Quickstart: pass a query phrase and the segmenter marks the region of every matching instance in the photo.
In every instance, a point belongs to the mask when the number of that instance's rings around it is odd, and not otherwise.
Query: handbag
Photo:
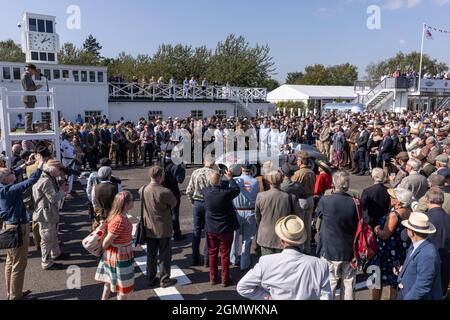
[[[0,250],[7,249],[14,249],[19,248],[22,244],[22,238],[20,224],[19,225],[11,227],[6,230],[0,230]]]
[[[84,239],[83,238],[82,244],[83,246],[87,251],[95,256],[99,257],[102,255],[103,251],[103,242],[104,236],[106,232],[107,223],[106,223],[102,221],[99,227],[95,230],[88,236]]]
[[[147,237],[146,236],[146,230],[144,221],[143,216],[145,203],[144,198],[145,190],[147,186],[146,185],[143,189],[141,197],[141,213],[140,220],[137,226],[136,236],[135,241],[135,247],[146,244]]]

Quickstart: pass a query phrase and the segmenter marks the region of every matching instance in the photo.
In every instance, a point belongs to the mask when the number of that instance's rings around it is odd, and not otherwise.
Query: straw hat
[[[422,213],[416,212],[412,212],[408,220],[403,221],[401,222],[404,227],[413,231],[424,234],[433,234],[437,231],[436,230],[435,226],[430,222],[428,216]]]
[[[275,226],[275,232],[280,239],[292,245],[296,245],[298,246],[303,244],[307,239],[307,235],[305,227],[303,221],[299,217],[294,215],[289,216],[285,217],[278,220]]]
[[[51,159],[44,164],[48,167],[60,167],[60,168],[64,166],[60,163],[60,162],[56,160]]]
[[[420,134],[419,129],[415,128],[411,130],[410,133],[410,134],[419,135]]]

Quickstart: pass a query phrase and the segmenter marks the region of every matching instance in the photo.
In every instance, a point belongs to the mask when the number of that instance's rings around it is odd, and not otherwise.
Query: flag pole
[[[419,73],[419,76],[418,89],[420,95],[421,87],[422,71],[423,63],[423,59],[424,45],[425,31],[426,25],[427,24],[423,23],[422,28],[422,38],[421,49]]]

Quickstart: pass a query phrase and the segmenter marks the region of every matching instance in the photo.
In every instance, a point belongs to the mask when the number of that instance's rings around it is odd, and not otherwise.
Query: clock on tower
[[[26,63],[38,63],[57,64],[58,62],[57,56],[59,49],[59,37],[56,33],[55,25],[56,27],[55,17],[51,16],[31,13],[24,13],[22,19],[21,27],[22,29],[22,45],[23,51],[26,55]]]

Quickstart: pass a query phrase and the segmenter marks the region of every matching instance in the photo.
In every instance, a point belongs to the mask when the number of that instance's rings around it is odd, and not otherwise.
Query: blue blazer
[[[399,275],[398,282],[403,285],[402,294],[404,300],[442,300],[443,298],[441,284],[440,261],[439,254],[434,245],[429,240],[425,240],[414,252],[411,256],[413,246],[412,244],[408,250],[407,257],[403,265],[401,273]]]

